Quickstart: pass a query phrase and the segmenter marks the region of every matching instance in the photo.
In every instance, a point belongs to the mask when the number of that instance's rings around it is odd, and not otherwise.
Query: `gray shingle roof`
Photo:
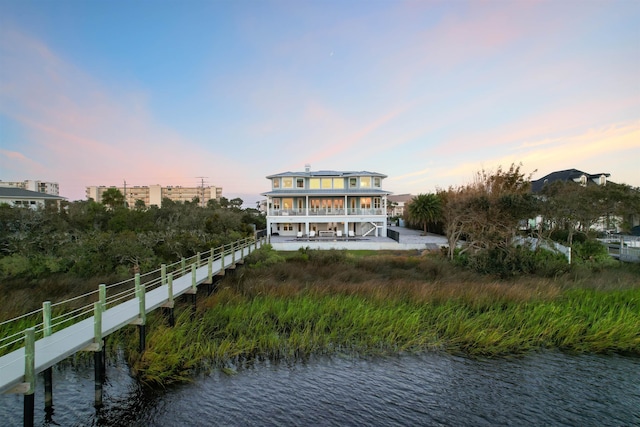
[[[339,177],[362,176],[372,176],[384,178],[388,176],[377,172],[361,171],[336,171],[324,170],[326,171],[294,172],[286,172],[270,175],[265,178],[270,179],[280,177]]]
[[[599,178],[602,174],[609,178],[610,173],[603,173],[591,174],[575,169],[569,169],[565,170],[553,172],[537,180],[531,181],[531,191],[535,193],[541,191],[545,184],[550,184],[557,181],[572,181],[578,179],[583,175],[584,175],[590,180]]]
[[[37,198],[44,199],[57,200],[61,200],[65,199],[64,197],[52,195],[44,193],[27,190],[19,188],[11,187],[0,187],[0,198],[17,198],[32,199]]]

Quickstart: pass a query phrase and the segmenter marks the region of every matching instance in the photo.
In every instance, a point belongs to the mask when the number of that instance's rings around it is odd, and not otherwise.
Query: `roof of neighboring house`
[[[19,188],[11,187],[0,187],[0,198],[25,199],[34,199],[36,198],[54,200],[62,200],[66,199],[65,197],[57,196],[39,192],[27,190]]]
[[[565,170],[553,172],[537,180],[531,182],[531,192],[537,192],[541,191],[545,184],[550,184],[557,181],[573,181],[578,179],[582,176],[585,175],[589,180],[596,179],[603,175],[609,177],[610,173],[603,173],[591,174],[575,169],[569,169]]]
[[[415,196],[411,194],[402,194],[398,195],[391,195],[387,197],[387,200],[398,203],[402,202],[405,203],[410,202]]]
[[[265,177],[268,179],[279,177],[340,177],[363,176],[374,176],[384,178],[388,176],[377,172],[361,171],[332,171],[326,170],[328,171],[290,172],[290,171],[272,175]]]

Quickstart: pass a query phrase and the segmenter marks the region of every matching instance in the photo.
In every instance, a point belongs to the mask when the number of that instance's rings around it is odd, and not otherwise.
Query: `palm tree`
[[[409,219],[414,222],[423,224],[424,233],[427,234],[427,226],[429,222],[434,222],[440,219],[442,215],[442,201],[437,194],[430,193],[426,194],[419,194],[412,199],[408,207]]]

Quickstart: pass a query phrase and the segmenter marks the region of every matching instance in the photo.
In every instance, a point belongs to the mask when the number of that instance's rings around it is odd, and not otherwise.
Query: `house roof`
[[[609,177],[610,173],[603,173],[591,174],[575,169],[569,169],[565,170],[553,172],[537,180],[531,182],[531,191],[535,193],[541,191],[545,184],[550,184],[557,181],[573,181],[580,178],[581,176],[585,175],[589,180],[596,179],[603,175]]]
[[[399,195],[392,195],[388,196],[388,200],[390,201],[399,203],[400,202],[406,203],[412,200],[415,196],[411,194],[401,194]]]
[[[11,187],[0,187],[0,198],[23,199],[37,199],[62,200],[67,198],[62,197],[34,191],[27,190],[19,188]]]
[[[289,172],[291,171],[270,175],[265,178],[270,179],[280,177],[340,177],[363,176],[372,176],[384,178],[388,176],[377,172],[363,171],[338,171],[324,170],[326,171],[293,172]]]
[[[262,193],[263,196],[278,196],[280,197],[303,196],[307,195],[316,197],[319,196],[379,196],[392,194],[386,190],[368,188],[366,189],[357,189],[312,189],[314,190],[306,189],[277,189]]]

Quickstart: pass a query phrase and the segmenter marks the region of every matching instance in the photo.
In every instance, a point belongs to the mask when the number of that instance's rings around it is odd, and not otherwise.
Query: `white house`
[[[391,193],[382,189],[382,182],[386,175],[375,172],[359,171],[310,171],[308,164],[303,172],[285,172],[265,177],[270,181],[271,190],[261,194],[267,197],[267,229],[270,234],[295,237],[306,236],[312,237],[335,236],[387,236],[387,196]]]
[[[60,202],[66,198],[58,196],[35,191],[31,191],[20,188],[10,187],[0,187],[0,204],[4,203],[14,207],[28,207],[32,209],[36,209],[45,206],[46,202],[51,202],[56,203],[59,208]]]

